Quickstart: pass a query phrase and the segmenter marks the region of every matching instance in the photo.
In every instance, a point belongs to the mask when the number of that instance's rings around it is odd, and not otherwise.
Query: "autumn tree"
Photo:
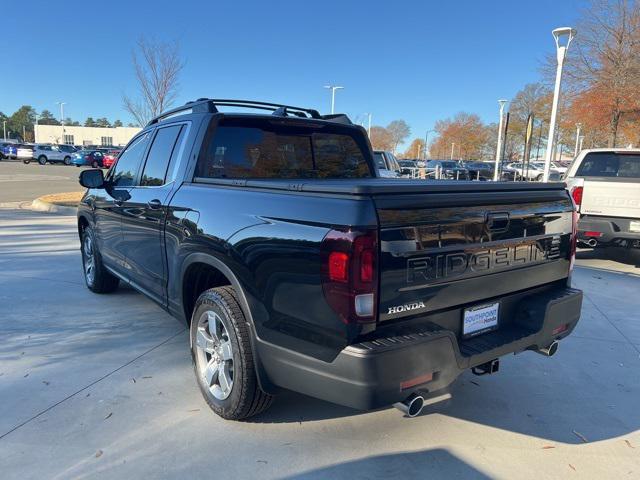
[[[417,138],[412,141],[410,145],[404,153],[402,158],[413,159],[421,159],[424,151],[424,146],[425,144],[424,139]]]
[[[566,69],[566,88],[571,100],[571,107],[574,111],[573,118],[578,117],[578,113],[585,113],[584,122],[596,131],[606,126],[608,147],[617,146],[621,123],[635,120],[640,110],[640,17],[640,6],[636,0],[594,0],[584,12],[582,19],[577,26],[578,34],[575,41],[575,51],[568,54]]]
[[[379,126],[372,126],[371,130],[370,141],[374,150],[383,150],[388,151],[392,150],[393,142],[390,132],[386,128]]]
[[[135,73],[138,83],[138,99],[133,98],[127,95],[123,95],[123,106],[134,118],[139,125],[145,125],[151,119],[164,111],[173,104],[177,96],[179,83],[179,76],[184,66],[177,43],[154,43],[142,38],[138,42],[138,52],[133,52],[132,57]]]
[[[477,159],[482,158],[485,152],[485,144],[487,143],[489,134],[487,128],[480,119],[478,115],[465,112],[460,112],[452,118],[437,121],[434,128],[438,135],[437,139],[430,145],[430,156],[433,158],[448,158],[453,148],[453,156],[456,158],[467,159]]]

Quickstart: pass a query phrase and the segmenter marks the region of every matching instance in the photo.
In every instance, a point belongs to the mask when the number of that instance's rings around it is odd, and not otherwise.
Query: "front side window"
[[[353,137],[346,132],[347,129],[330,126],[325,127],[288,125],[257,119],[253,121],[232,119],[226,119],[219,124],[199,160],[195,177],[217,178],[359,178],[371,176],[362,148]]]
[[[165,182],[166,172],[179,136],[182,125],[177,125],[158,129],[148,154],[140,183],[141,186],[162,186]]]
[[[576,173],[577,177],[612,177],[635,178],[640,178],[640,154],[633,154],[610,152],[594,152],[586,155]]]
[[[111,181],[114,186],[123,187],[133,186],[136,174],[141,163],[148,144],[150,140],[151,132],[145,132],[134,140],[121,154],[112,170]]]

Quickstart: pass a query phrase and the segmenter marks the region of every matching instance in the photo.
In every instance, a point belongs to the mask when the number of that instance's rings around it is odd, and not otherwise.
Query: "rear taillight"
[[[345,231],[331,230],[322,241],[322,280],[324,296],[331,307],[339,316],[344,323],[360,323],[375,322],[376,317],[377,271],[377,234],[376,230],[356,231]]]
[[[571,191],[571,195],[575,204],[577,212],[578,210],[579,212],[582,201],[583,195],[583,187],[581,186],[575,186]]]

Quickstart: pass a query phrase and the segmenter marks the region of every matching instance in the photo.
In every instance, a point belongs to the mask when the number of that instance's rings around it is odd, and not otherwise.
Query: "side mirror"
[[[100,169],[89,169],[81,172],[79,178],[79,183],[84,187],[89,189],[96,188],[104,188],[105,184],[103,171]]]

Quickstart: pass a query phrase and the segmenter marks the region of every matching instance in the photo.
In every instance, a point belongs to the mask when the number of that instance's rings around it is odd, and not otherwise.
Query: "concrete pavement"
[[[245,422],[227,422],[210,413],[194,382],[186,330],[154,304],[126,287],[110,295],[94,295],[83,286],[74,218],[13,209],[0,209],[0,466],[3,478],[212,478],[472,478],[640,478],[640,295],[640,268],[582,251],[574,276],[574,284],[585,291],[583,318],[574,334],[562,342],[558,354],[550,359],[529,352],[502,360],[500,374],[484,377],[464,374],[453,387],[450,401],[427,408],[421,416],[410,420],[393,408],[363,413],[291,393],[283,394],[266,414]]]
[[[30,202],[36,198],[45,194],[83,190],[77,181],[81,168],[59,164],[49,164],[42,166],[35,162],[26,165],[20,161],[1,160],[0,165],[0,205],[6,202],[25,201]]]

